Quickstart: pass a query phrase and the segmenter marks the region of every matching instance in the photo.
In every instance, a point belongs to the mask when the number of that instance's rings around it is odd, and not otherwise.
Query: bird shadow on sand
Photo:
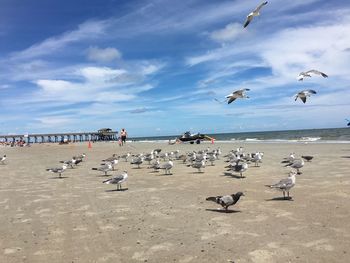
[[[241,211],[237,210],[232,210],[216,209],[204,209],[207,211],[221,213],[241,213]]]
[[[157,176],[166,176],[173,175],[173,173],[166,174],[162,173],[158,174],[155,175]]]
[[[60,177],[52,177],[49,179],[59,179],[70,178],[66,176],[62,176]]]
[[[247,178],[245,176],[241,176],[237,174],[229,173],[224,173],[223,176],[231,177],[237,179],[242,179]]]
[[[264,201],[294,201],[292,197],[284,197],[286,198],[282,197],[276,197],[271,199],[267,199]]]
[[[350,156],[341,156],[341,158],[350,158]]]
[[[107,175],[103,174],[101,175],[97,175],[97,177],[103,177],[114,176],[111,174],[105,174]]]
[[[124,188],[120,189],[115,189],[105,190],[105,192],[121,192],[126,191],[129,189],[127,188]]]
[[[141,167],[132,167],[134,168],[130,168],[133,169],[141,169]]]

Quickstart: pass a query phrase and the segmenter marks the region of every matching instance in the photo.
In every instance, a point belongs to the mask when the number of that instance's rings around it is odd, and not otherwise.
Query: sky
[[[185,131],[212,133],[342,127],[346,126],[345,118],[350,118],[350,2],[343,0],[283,0],[271,0],[262,8],[260,16],[255,18],[246,29],[242,27],[246,17],[260,2],[255,0],[190,0],[184,1],[162,0],[141,1],[129,0],[0,0],[0,134],[95,131],[101,128],[126,129],[131,137],[181,134]],[[230,104],[216,102],[214,98],[222,100],[233,91],[247,87],[249,99],[239,99]],[[315,76],[301,82],[297,80],[298,73],[311,69],[317,69],[328,74],[329,78]],[[300,100],[294,101],[295,94],[306,89],[318,91],[304,105]]]

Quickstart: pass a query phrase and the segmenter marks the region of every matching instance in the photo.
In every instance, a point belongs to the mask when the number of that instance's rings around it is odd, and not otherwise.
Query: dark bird
[[[226,213],[228,211],[228,207],[236,204],[239,200],[241,196],[243,196],[245,195],[241,192],[237,192],[236,194],[221,196],[211,197],[207,197],[206,200],[215,202],[221,205],[225,210]]]
[[[328,75],[320,71],[316,70],[308,70],[310,71],[302,72],[298,75],[298,79],[299,81],[303,81],[305,77],[312,77],[312,74],[319,75],[320,75],[325,78],[328,78]]]
[[[246,28],[250,23],[253,19],[255,17],[260,15],[260,9],[267,4],[269,3],[266,1],[264,2],[257,7],[256,7],[255,11],[254,9],[251,13],[249,13],[244,24],[244,28]]]
[[[121,187],[122,183],[123,183],[127,180],[128,176],[127,171],[124,171],[122,174],[107,180],[103,181],[103,183],[108,184],[116,184],[117,186],[117,190],[121,190],[122,189]]]
[[[347,126],[350,126],[350,120],[349,119],[345,119],[348,123],[347,122]]]
[[[311,156],[301,156],[302,158],[308,162],[309,162],[315,157]]]
[[[156,155],[160,153],[160,152],[163,150],[158,148],[153,150],[154,154],[156,154]]]
[[[299,98],[304,102],[302,103],[306,103],[307,96],[308,97],[310,97],[312,93],[313,94],[317,94],[317,92],[313,90],[304,90],[300,92],[295,95],[295,101]]]

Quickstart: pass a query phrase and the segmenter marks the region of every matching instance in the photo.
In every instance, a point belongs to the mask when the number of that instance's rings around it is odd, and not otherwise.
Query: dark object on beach
[[[198,133],[196,134],[192,134],[188,131],[181,136],[176,139],[182,142],[189,142],[191,144],[195,144],[193,143],[199,144],[203,140],[210,140],[214,139],[206,135]]]
[[[308,162],[309,162],[315,157],[311,156],[300,156]]]
[[[156,154],[158,154],[163,150],[158,148],[152,151]]]
[[[206,198],[207,201],[212,201],[217,203],[221,205],[225,210],[226,213],[228,211],[228,207],[233,205],[237,203],[242,195],[243,196],[245,195],[241,192],[237,192],[236,194],[222,196],[210,197]]]

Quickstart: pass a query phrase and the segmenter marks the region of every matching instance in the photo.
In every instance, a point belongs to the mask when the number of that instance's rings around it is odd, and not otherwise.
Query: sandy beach
[[[115,143],[94,143],[91,150],[87,148],[87,143],[63,145],[51,144],[32,145],[31,147],[16,148],[0,147],[0,155],[7,154],[6,165],[0,165],[0,248],[0,262],[188,262],[349,262],[350,244],[350,157],[350,144],[292,143],[223,143],[192,145],[170,145],[159,143],[136,142],[120,147]],[[165,151],[179,150],[184,153],[194,150],[205,149],[208,145],[212,149],[220,147],[224,154],[242,145],[246,152],[263,151],[264,157],[260,167],[250,166],[243,179],[223,175],[225,163],[222,156],[213,166],[208,165],[202,174],[176,160],[171,175],[164,176],[162,172],[155,173],[144,164],[138,169],[121,159],[117,166],[118,170],[109,174],[115,175],[126,169],[129,175],[125,191],[112,191],[116,185],[101,184],[107,177],[90,169],[99,165],[103,159],[115,154],[149,152],[157,147]],[[273,199],[282,196],[281,192],[271,190],[263,185],[275,183],[286,177],[290,170],[281,164],[282,158],[288,156],[291,151],[299,155],[314,155],[314,160],[303,167],[303,174],[297,176],[296,185],[291,191],[292,200]],[[209,196],[231,194],[241,190],[245,195],[232,209],[233,213],[222,213],[218,204],[204,200]],[[44,169],[59,165],[59,160],[65,160],[83,152],[87,154],[86,160],[76,168],[67,170],[61,180]]]

